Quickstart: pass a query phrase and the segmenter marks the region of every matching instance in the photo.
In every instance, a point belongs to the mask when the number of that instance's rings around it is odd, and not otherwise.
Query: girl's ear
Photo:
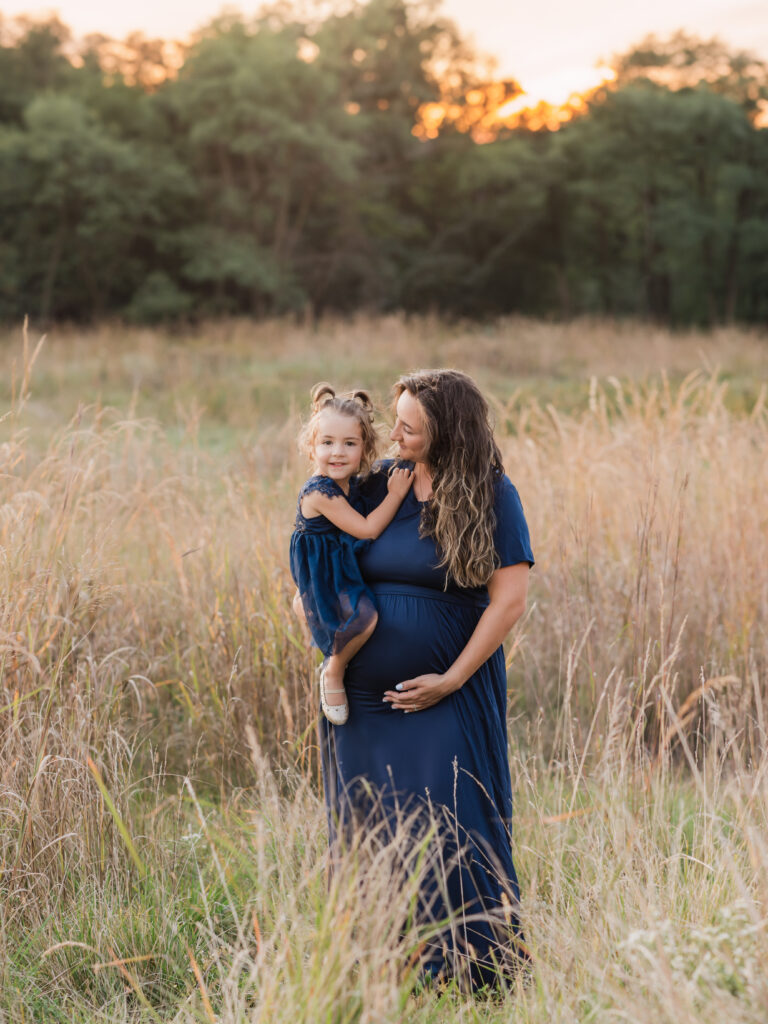
[[[373,404],[368,392],[364,390],[357,390],[353,392],[352,398],[357,402],[368,412],[373,412]]]
[[[312,387],[311,396],[313,411],[316,412],[328,402],[333,400],[336,396],[335,391],[329,383],[325,382],[321,382]]]

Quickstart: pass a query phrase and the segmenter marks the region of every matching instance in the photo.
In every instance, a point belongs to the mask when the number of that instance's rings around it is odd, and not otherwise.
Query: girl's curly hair
[[[432,473],[432,498],[423,508],[420,525],[420,535],[434,537],[449,580],[459,587],[477,587],[487,584],[497,565],[494,538],[496,519],[494,508],[494,486],[504,471],[501,454],[494,437],[488,404],[472,378],[458,370],[441,369],[420,371],[401,376],[394,386],[395,403],[406,390],[420,403],[424,413],[428,443],[427,461]]]
[[[313,387],[311,392],[312,412],[308,421],[301,429],[298,440],[299,450],[311,458],[314,446],[321,414],[326,411],[331,411],[354,418],[360,425],[363,448],[359,475],[363,476],[368,474],[378,455],[380,441],[374,420],[374,406],[368,393],[364,390],[358,390],[337,394],[328,382],[320,382]]]

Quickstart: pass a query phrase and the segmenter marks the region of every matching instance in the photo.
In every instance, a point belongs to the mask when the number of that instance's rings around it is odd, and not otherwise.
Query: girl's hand
[[[401,467],[392,470],[388,478],[387,484],[388,492],[393,493],[400,498],[404,498],[413,483],[413,470]]]
[[[385,692],[383,700],[395,708],[410,712],[423,710],[437,703],[459,688],[444,675],[433,673],[421,675],[398,684],[396,688]]]

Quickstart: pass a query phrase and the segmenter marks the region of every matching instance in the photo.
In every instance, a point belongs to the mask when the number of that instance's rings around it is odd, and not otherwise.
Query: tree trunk
[[[657,270],[662,253],[653,226],[653,221],[657,203],[656,190],[651,186],[643,192],[642,203],[644,246],[643,253],[643,269],[647,313],[652,319],[663,322],[668,321],[671,304],[671,288],[668,274]]]
[[[701,241],[701,254],[707,310],[707,321],[710,326],[716,322],[717,312],[714,267],[713,242],[713,232],[711,226],[705,226]],[[697,171],[697,190],[701,216],[705,218],[708,210],[712,210],[714,206],[713,199],[708,183],[708,178],[705,167],[700,166]]]
[[[63,249],[63,243],[66,232],[66,218],[62,215],[51,248],[43,283],[39,315],[43,324],[47,323],[52,308],[55,281]]]
[[[738,274],[740,253],[739,249],[741,226],[749,210],[751,202],[751,190],[745,188],[740,190],[737,198],[735,215],[726,252],[725,267],[725,285],[724,320],[728,323],[734,323],[738,301]]]

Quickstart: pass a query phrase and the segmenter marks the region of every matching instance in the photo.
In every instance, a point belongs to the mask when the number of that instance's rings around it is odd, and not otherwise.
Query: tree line
[[[312,18],[287,2],[263,10],[255,19],[222,15],[184,46],[135,36],[121,42],[94,35],[78,42],[59,20],[0,22],[0,320],[84,320],[113,316],[144,322],[215,316],[400,309],[473,317],[502,314],[643,316],[674,324],[766,321],[768,308],[768,67],[757,58],[679,34],[665,41],[651,38],[614,60],[615,79],[583,99],[556,130],[541,111],[506,119],[492,115],[518,89],[515,82],[496,83],[454,26],[423,0],[370,0]],[[441,111],[439,131],[425,131],[424,111]]]

